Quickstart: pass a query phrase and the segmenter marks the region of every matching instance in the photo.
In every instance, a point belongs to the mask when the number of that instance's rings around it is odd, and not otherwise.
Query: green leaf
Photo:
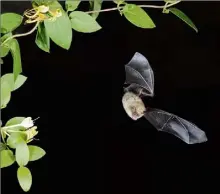
[[[53,0],[33,0],[32,3],[33,4],[36,6],[44,5],[47,6],[53,3],[55,1]]]
[[[6,33],[10,32],[14,30],[22,23],[23,17],[21,15],[14,13],[3,13],[5,14],[1,14],[0,18],[1,24],[1,33]]]
[[[21,57],[20,54],[20,47],[18,41],[16,39],[12,39],[9,44],[11,53],[13,58],[13,70],[14,78],[15,82],[18,76],[22,71]]]
[[[120,5],[124,4],[125,5],[126,4],[125,0],[113,0],[114,3],[117,4],[118,9]]]
[[[12,151],[10,150],[4,150],[0,152],[1,157],[0,160],[1,161],[0,164],[1,168],[7,167],[11,165],[15,162],[15,158]]]
[[[143,28],[154,28],[155,26],[154,22],[152,20],[146,12],[140,7],[134,4],[126,4],[123,9],[123,13],[126,19],[133,24],[138,27]]]
[[[2,58],[0,56],[0,65],[4,63]]]
[[[81,1],[79,0],[66,0],[65,3],[65,7],[67,11],[73,11],[77,9]]]
[[[120,4],[126,2],[123,0],[114,0],[112,1],[116,4]]]
[[[38,29],[36,37],[35,42],[38,47],[44,51],[49,53],[50,51],[50,39],[47,33],[44,23],[40,23],[38,26]]]
[[[32,175],[30,170],[26,167],[20,166],[17,171],[17,177],[20,185],[23,190],[24,191],[26,192],[30,190],[32,183]]]
[[[16,132],[12,133],[8,138],[7,141],[7,145],[11,148],[15,149],[20,142],[22,141],[26,141],[27,137],[25,133],[17,133]]]
[[[2,82],[1,80],[1,91],[0,89],[1,93],[1,109],[5,108],[9,102],[11,98],[11,94],[10,85],[6,82]]]
[[[37,146],[30,145],[29,147],[28,145],[30,156],[29,161],[35,161],[43,157],[46,153],[43,149]]]
[[[4,46],[0,46],[0,57],[4,57],[8,55],[6,54],[8,54],[10,49],[8,47]]]
[[[10,118],[12,119],[8,120],[5,126],[9,126],[18,124],[22,124],[20,123],[26,118],[24,117],[13,117],[15,118]]]
[[[90,10],[95,11],[100,11],[102,7],[102,4],[103,0],[92,0],[94,1],[90,1],[90,8],[91,6]],[[91,16],[96,19],[98,16],[100,12],[94,12],[96,13],[91,13]]]
[[[4,143],[0,142],[0,152],[4,150],[6,150],[6,145]]]
[[[184,14],[186,13],[184,13],[180,10],[176,8],[169,8],[168,10],[175,15],[180,19],[190,26],[192,28],[197,32],[198,32],[198,30],[196,26],[195,25],[187,15]]]
[[[63,10],[61,11],[65,12],[63,9],[62,5],[56,0],[47,0],[47,3],[44,3],[44,5],[48,5],[51,11],[56,11],[58,9]]]
[[[0,38],[0,42],[2,43],[8,38],[12,36],[12,34],[13,33],[9,32],[5,34]]]
[[[70,14],[70,15],[72,27],[75,30],[79,32],[88,33],[96,32],[97,31],[101,29],[101,27],[96,21],[93,17],[86,13],[81,11],[75,11]]]
[[[164,0],[164,2],[174,3],[175,2],[180,1],[178,0]]]
[[[25,141],[24,140],[20,140],[20,142],[17,142],[16,146],[15,157],[16,155],[16,160],[19,166],[24,166],[28,164],[29,158],[29,150],[27,145]]]
[[[57,18],[55,21],[46,20],[44,21],[45,27],[49,37],[53,40],[53,42],[57,44],[59,46],[67,50],[70,48],[72,40],[72,34],[71,23],[69,18],[65,12],[62,12],[62,16]]]
[[[7,56],[10,50],[9,46],[6,42],[6,44],[0,46],[0,57],[4,57]],[[0,38],[0,43],[2,44],[5,40],[11,36],[12,36],[12,33],[10,32],[6,34]]]
[[[11,73],[7,73],[9,74],[5,74],[1,77],[1,81],[3,82],[7,82],[9,84],[11,92],[12,91],[14,91],[21,87],[25,82],[27,79],[28,78],[22,75],[18,75],[18,76],[15,82],[14,81],[14,75]]]

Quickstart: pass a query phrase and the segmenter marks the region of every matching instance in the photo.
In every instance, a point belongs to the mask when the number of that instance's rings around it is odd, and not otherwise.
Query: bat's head
[[[125,110],[127,114],[131,119],[136,120],[137,120],[143,116],[146,110],[145,106],[141,98],[139,97],[135,94],[131,92],[126,92],[123,97],[122,99],[122,103]]]

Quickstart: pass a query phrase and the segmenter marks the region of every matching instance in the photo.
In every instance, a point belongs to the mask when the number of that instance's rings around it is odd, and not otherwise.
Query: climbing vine
[[[89,3],[89,10],[85,11],[78,11],[81,1],[75,0],[65,0],[65,7],[55,0],[36,0],[30,2],[30,9],[24,11],[23,15],[9,12],[1,15],[0,64],[3,65],[3,58],[10,53],[13,59],[13,72],[5,74],[1,77],[1,109],[5,109],[13,96],[13,92],[22,86],[26,82],[27,78],[22,73],[22,62],[18,38],[26,36],[36,32],[35,42],[38,48],[50,54],[50,41],[52,41],[57,45],[66,50],[70,48],[72,41],[72,35],[74,31],[84,33],[93,33],[102,29],[102,25],[97,22],[97,18],[100,13],[111,11],[118,11],[119,16],[123,17],[129,22],[137,27],[145,29],[151,29],[156,27],[155,23],[151,17],[147,13],[146,9],[155,9],[160,10],[162,14],[172,14],[176,16],[197,32],[198,30],[193,22],[180,10],[173,7],[182,1],[174,0],[164,0],[163,5],[138,5],[127,2],[123,0],[115,0],[111,3],[114,5],[112,8],[102,9],[103,0],[97,0],[90,1],[82,3]],[[32,174],[28,167],[28,163],[42,158],[46,153],[43,149],[30,143],[34,143],[35,137],[38,133],[37,128],[34,124],[36,120],[29,117],[14,117],[7,121],[4,125],[1,122],[1,141],[0,145],[1,159],[1,168],[8,167],[17,162],[17,175],[18,181],[22,189],[26,192],[30,190],[32,183]],[[30,31],[20,34],[14,34],[15,31],[20,25],[33,25]]]

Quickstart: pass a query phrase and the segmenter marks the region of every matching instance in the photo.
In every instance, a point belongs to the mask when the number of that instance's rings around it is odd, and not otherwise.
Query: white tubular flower
[[[27,129],[28,128],[33,127],[34,123],[31,117],[29,117],[25,118],[21,123],[20,126],[22,126]]]
[[[42,5],[38,7],[38,9],[41,13],[45,13],[49,11],[49,7],[44,5]]]

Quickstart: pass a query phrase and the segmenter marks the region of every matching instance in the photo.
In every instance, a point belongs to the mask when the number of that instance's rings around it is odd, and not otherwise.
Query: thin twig
[[[146,8],[155,8],[162,9],[166,7],[167,8],[168,8],[181,2],[182,1],[177,1],[173,3],[171,3],[168,5],[159,6],[153,5],[139,5],[139,7]]]
[[[100,10],[88,11],[84,13],[86,13],[90,14],[91,13],[95,13],[104,12],[118,10],[118,8],[116,7],[112,8],[111,8]],[[121,8],[123,7],[118,7]]]
[[[138,5],[138,7],[147,8],[151,8],[162,9],[166,7],[167,8],[177,4],[181,2],[182,1],[177,1],[175,2],[170,4],[165,6],[165,5],[160,6],[154,5]],[[86,13],[90,14],[91,13],[95,13],[104,12],[118,10],[124,8],[122,7],[113,7],[115,8],[110,8],[101,10],[87,11]]]
[[[3,45],[11,39],[18,37],[26,36],[32,34],[37,28],[39,24],[39,20],[34,27],[28,32],[21,34],[16,34],[7,38],[1,45],[2,46]]]

